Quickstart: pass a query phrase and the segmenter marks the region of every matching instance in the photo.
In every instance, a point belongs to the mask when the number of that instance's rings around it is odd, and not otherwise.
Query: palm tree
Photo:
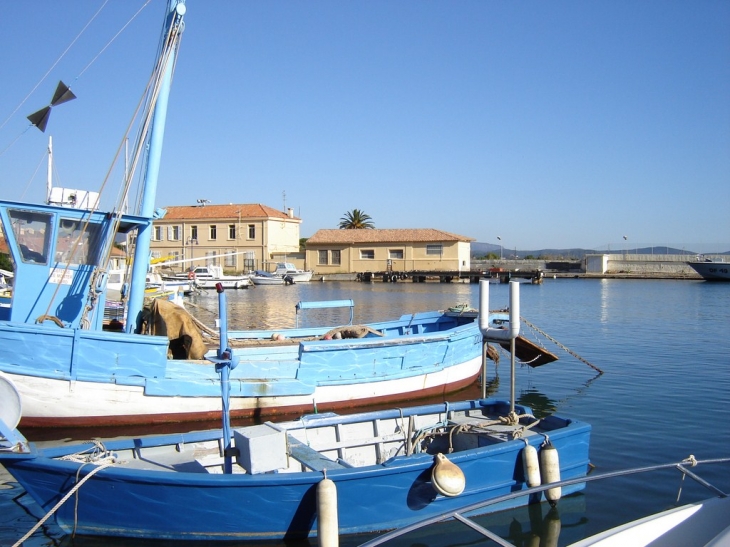
[[[340,219],[339,228],[342,229],[372,229],[375,227],[370,216],[358,209],[354,209],[348,212]]]

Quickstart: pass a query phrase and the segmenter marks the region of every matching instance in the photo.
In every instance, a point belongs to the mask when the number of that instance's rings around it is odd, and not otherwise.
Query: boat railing
[[[464,515],[468,513],[474,513],[486,507],[508,501],[517,498],[543,492],[549,489],[602,480],[674,468],[681,472],[683,477],[689,477],[712,492],[715,496],[724,498],[729,495],[688,469],[703,464],[730,463],[730,458],[698,460],[691,455],[687,459],[677,462],[627,469],[586,476],[545,484],[504,495],[481,502],[469,504],[455,510],[451,510],[391,531],[379,536],[359,545],[359,547],[373,547],[384,544],[408,533],[452,519],[460,522],[503,547],[516,547],[513,543],[507,541]]]
[[[352,325],[354,316],[354,301],[351,299],[344,299],[342,300],[314,301],[309,302],[305,301],[301,301],[296,304],[296,327],[299,328],[299,315],[300,311],[308,309],[319,309],[345,307],[350,307],[350,314],[349,325]]]

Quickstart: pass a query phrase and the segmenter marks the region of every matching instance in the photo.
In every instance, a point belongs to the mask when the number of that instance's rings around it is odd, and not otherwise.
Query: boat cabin
[[[107,277],[106,266],[109,250],[116,233],[124,233],[149,223],[148,219],[126,215],[119,219],[102,212],[59,206],[0,201],[0,221],[13,266],[14,282],[9,306],[0,308],[0,320],[27,323],[40,323],[50,320],[67,327],[101,329],[102,325]]]

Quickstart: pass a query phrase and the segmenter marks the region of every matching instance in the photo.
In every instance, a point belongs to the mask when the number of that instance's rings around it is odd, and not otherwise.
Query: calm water
[[[542,286],[521,286],[521,316],[580,356],[604,371],[603,375],[524,325],[522,333],[559,356],[561,360],[537,369],[518,366],[516,384],[517,402],[531,406],[537,414],[556,413],[592,423],[591,459],[598,472],[678,461],[692,454],[699,459],[730,457],[730,412],[726,404],[730,390],[730,285],[691,281],[547,279]],[[563,545],[632,518],[672,506],[680,486],[680,475],[675,471],[589,484],[585,493],[562,500],[555,511],[544,505],[483,517],[479,520],[518,545],[536,545],[538,533],[544,544]],[[356,323],[393,318],[404,314],[467,303],[478,307],[478,285],[454,284],[371,283],[326,282],[228,292],[231,328],[275,328],[295,325],[295,303],[310,300],[354,299]],[[0,545],[11,545],[30,529],[40,515],[24,508],[26,495],[11,481],[0,490]],[[477,545],[486,543],[473,532],[452,523],[399,540],[399,545]],[[100,545],[160,546],[166,543],[65,538],[50,524],[24,545]],[[497,372],[490,363],[488,388],[490,396],[509,397],[509,358],[505,353]],[[192,297],[190,309],[206,323],[213,324],[218,297],[209,294]],[[730,466],[700,466],[698,474],[726,491],[730,491]],[[300,325],[322,321],[342,322],[350,318],[347,310],[328,310],[324,312],[305,312],[299,317]],[[508,286],[491,284],[491,309],[508,306]],[[693,501],[709,496],[706,491],[685,480],[681,502]],[[478,397],[481,388],[474,386],[451,399]],[[367,538],[342,540],[342,545],[355,545]],[[76,435],[86,439],[88,431]]]

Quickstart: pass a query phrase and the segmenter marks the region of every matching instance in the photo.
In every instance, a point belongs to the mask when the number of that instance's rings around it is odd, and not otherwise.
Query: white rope
[[[15,547],[19,547],[34,533],[45,523],[47,519],[55,513],[79,488],[97,472],[109,466],[113,465],[113,461],[110,461],[95,468],[91,471],[68,492],[44,517],[25,535],[12,546]]]

